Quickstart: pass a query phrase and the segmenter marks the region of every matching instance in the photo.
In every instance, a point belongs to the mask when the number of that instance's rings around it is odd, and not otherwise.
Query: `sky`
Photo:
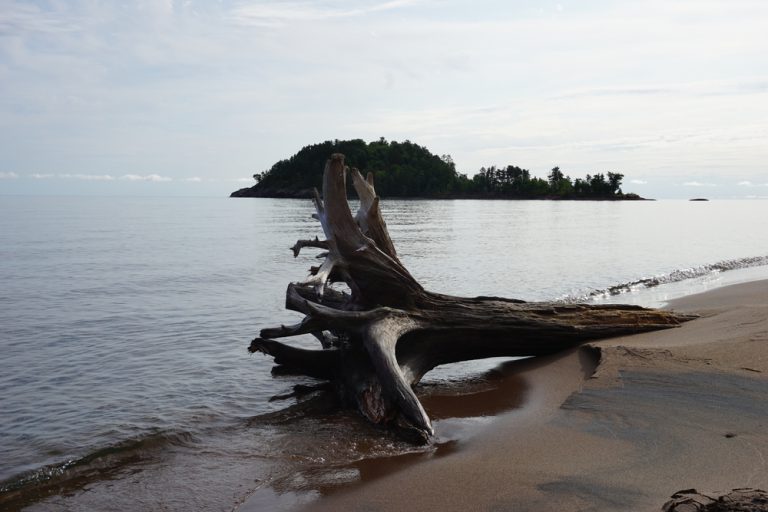
[[[381,0],[253,1],[141,0],[133,2],[86,0],[36,2],[0,0],[0,194],[223,195],[253,183],[252,176],[307,145],[333,139],[410,140],[439,155],[450,154],[460,172],[472,175],[482,166],[514,164],[543,177],[556,165],[572,178],[607,171],[624,173],[624,190],[659,198],[768,198],[768,1],[523,1]]]

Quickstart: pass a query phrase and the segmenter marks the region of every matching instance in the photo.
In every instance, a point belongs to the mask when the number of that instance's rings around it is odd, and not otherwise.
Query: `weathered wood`
[[[291,283],[286,293],[286,308],[305,314],[304,319],[295,325],[264,329],[249,348],[272,356],[283,372],[299,373],[332,381],[345,403],[356,408],[372,423],[394,426],[418,441],[428,441],[433,434],[430,419],[412,389],[428,371],[441,364],[474,359],[503,356],[538,356],[558,352],[590,340],[674,327],[694,317],[666,311],[627,305],[601,305],[538,303],[495,297],[464,298],[429,292],[418,283],[399,260],[380,210],[371,173],[365,180],[355,168],[351,172],[354,187],[360,199],[360,207],[353,218],[346,197],[346,169],[343,155],[334,154],[328,162],[324,172],[322,197],[315,191],[316,217],[321,223],[326,239],[300,240],[292,247],[295,257],[306,247],[325,249],[323,265],[312,268],[310,278],[302,283]],[[320,340],[323,348],[318,350],[296,349],[273,339],[311,333]],[[335,282],[342,282],[350,289],[348,294],[330,287]]]

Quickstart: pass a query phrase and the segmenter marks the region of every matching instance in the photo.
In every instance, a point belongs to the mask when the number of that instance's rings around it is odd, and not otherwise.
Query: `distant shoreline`
[[[428,196],[392,196],[382,197],[385,201],[394,199],[401,200],[536,200],[561,201],[656,201],[652,198],[646,198],[631,193],[620,196],[604,197],[568,197],[552,196],[530,197],[514,197],[494,195],[460,194],[447,194]],[[290,191],[286,190],[268,191],[264,192],[258,191],[254,192],[250,187],[231,192],[229,198],[260,198],[283,199],[310,199],[314,196],[311,190]]]

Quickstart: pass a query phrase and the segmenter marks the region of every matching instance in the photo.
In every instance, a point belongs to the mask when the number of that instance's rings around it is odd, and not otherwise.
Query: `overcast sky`
[[[309,144],[337,138],[411,140],[438,154],[451,154],[460,172],[474,174],[481,166],[515,164],[543,177],[556,164],[573,177],[596,172],[624,172],[624,189],[652,197],[768,197],[768,1],[709,1],[573,2],[392,0],[342,1],[153,1],[121,2],[90,0],[37,2],[0,0],[0,193],[110,193],[222,195],[253,182],[250,177]]]

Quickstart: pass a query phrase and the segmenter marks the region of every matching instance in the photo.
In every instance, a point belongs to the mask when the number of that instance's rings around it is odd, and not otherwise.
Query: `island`
[[[552,168],[546,179],[532,176],[530,171],[514,165],[483,167],[471,177],[458,171],[450,155],[435,155],[426,148],[410,141],[400,142],[381,139],[367,143],[361,139],[327,141],[305,147],[289,158],[278,161],[269,170],[252,175],[256,182],[253,186],[240,189],[232,193],[229,197],[311,198],[314,190],[322,187],[321,179],[316,170],[322,167],[329,154],[344,153],[349,166],[373,175],[378,194],[385,198],[473,199],[540,199],[563,200],[644,200],[638,194],[622,192],[621,186],[624,175],[617,172],[600,172],[573,179],[556,166]],[[354,197],[354,189],[348,190]]]

